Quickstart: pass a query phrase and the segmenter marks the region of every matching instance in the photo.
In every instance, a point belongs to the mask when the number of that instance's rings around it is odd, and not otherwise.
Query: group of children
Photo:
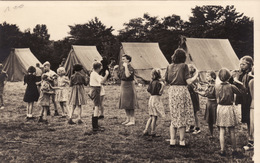
[[[104,114],[103,101],[105,93],[103,85],[109,77],[109,71],[103,68],[101,62],[94,61],[93,68],[89,78],[86,74],[82,73],[83,66],[79,64],[75,64],[73,67],[73,74],[69,79],[66,75],[65,67],[58,67],[57,74],[50,69],[50,63],[46,61],[43,65],[45,69],[40,81],[36,76],[36,68],[32,66],[28,68],[28,73],[24,78],[24,82],[27,86],[23,100],[28,103],[27,108],[27,120],[33,119],[33,106],[36,101],[42,106],[39,122],[48,123],[47,116],[50,115],[50,98],[54,103],[55,115],[59,115],[57,109],[56,102],[59,102],[62,112],[62,117],[65,118],[67,111],[69,119],[67,123],[71,125],[76,124],[72,118],[75,109],[78,107],[79,111],[77,123],[82,124],[81,116],[82,112],[82,105],[86,105],[86,98],[84,86],[90,85],[90,91],[88,95],[94,103],[92,119],[92,124],[93,132],[105,130],[98,125],[98,119],[104,118]],[[197,113],[200,107],[198,94],[207,98],[207,103],[204,117],[208,125],[210,133],[210,138],[213,138],[214,132],[213,133],[214,123],[219,129],[219,137],[221,150],[220,155],[225,157],[225,145],[224,141],[225,129],[228,128],[231,138],[233,150],[232,154],[237,155],[236,146],[235,127],[238,123],[234,103],[234,94],[240,95],[243,94],[250,94],[252,98],[250,113],[250,135],[253,135],[253,113],[254,106],[253,101],[253,78],[246,87],[242,80],[241,82],[236,77],[232,78],[230,70],[223,68],[218,72],[218,76],[220,83],[216,84],[217,75],[213,71],[208,73],[206,78],[207,82],[205,89],[198,89],[198,81],[196,81],[190,85],[188,87],[193,104],[195,120],[194,126],[186,126],[188,132],[192,131],[194,135],[200,133],[199,123]],[[161,71],[158,69],[153,69],[151,73],[152,79],[147,90],[150,94],[148,105],[149,118],[144,129],[143,134],[145,136],[150,135],[153,137],[158,136],[156,133],[156,123],[158,119],[158,116],[165,117],[165,112],[161,98],[164,88],[164,83],[161,77]],[[0,92],[1,108],[3,105],[3,101],[2,97],[4,85],[7,77],[6,73],[2,71],[3,65],[0,64]],[[189,65],[190,74],[192,77],[196,69],[193,65]],[[67,101],[72,107],[70,112],[67,106]],[[249,140],[252,146],[254,140]],[[253,70],[249,74],[253,77]],[[71,87],[71,91],[69,94],[69,87]],[[101,115],[98,114],[101,109]]]
[[[236,112],[237,107],[235,107],[235,95],[239,96],[243,95],[243,98],[248,98],[244,96],[251,96],[252,100],[250,103],[250,120],[249,137],[249,141],[248,145],[244,146],[244,150],[249,150],[253,149],[254,142],[252,137],[254,133],[254,100],[253,95],[254,89],[253,82],[254,82],[253,78],[254,70],[250,68],[251,72],[247,75],[252,78],[248,83],[248,85],[245,84],[244,80],[239,81],[239,80],[236,76],[232,76],[232,74],[227,68],[222,68],[218,73],[218,78],[221,82],[216,83],[217,76],[215,72],[208,72],[206,77],[207,83],[206,87],[198,89],[198,81],[195,80],[192,84],[188,85],[189,90],[193,105],[196,129],[194,131],[194,126],[185,126],[189,128],[187,128],[186,132],[192,132],[193,134],[197,134],[201,132],[199,126],[197,112],[200,106],[199,103],[199,99],[198,95],[200,95],[207,98],[207,102],[206,107],[205,114],[204,118],[208,124],[210,135],[209,139],[213,139],[214,132],[213,134],[214,124],[218,127],[219,131],[219,139],[221,148],[220,153],[221,157],[226,155],[225,148],[225,133],[226,127],[230,133],[233,150],[232,153],[233,156],[241,156],[237,149],[236,144],[235,127],[238,123],[237,110]],[[160,97],[162,94],[164,86],[164,82],[161,78],[160,71],[156,69],[152,69],[152,80],[149,85],[147,90],[151,95],[148,106],[150,118],[148,119],[143,135],[145,136],[149,135],[148,133],[148,129],[151,128],[151,136],[156,136],[155,131],[156,123],[158,115],[164,117],[165,115],[162,103]],[[192,77],[195,70],[193,65],[188,65],[190,74]],[[245,60],[253,61],[251,57],[247,56],[241,59],[241,66]],[[245,62],[253,66],[253,63]]]

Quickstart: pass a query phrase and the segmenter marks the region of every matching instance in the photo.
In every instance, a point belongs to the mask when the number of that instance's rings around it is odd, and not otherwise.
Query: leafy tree
[[[84,24],[77,24],[73,26],[68,26],[70,27],[70,31],[69,33],[74,44],[81,45],[92,45],[97,46],[98,51],[100,52],[102,56],[110,57],[114,57],[118,55],[117,49],[118,50],[119,49],[116,37],[112,34],[113,30],[114,30],[112,26],[108,28],[96,17],[95,18],[91,20]]]

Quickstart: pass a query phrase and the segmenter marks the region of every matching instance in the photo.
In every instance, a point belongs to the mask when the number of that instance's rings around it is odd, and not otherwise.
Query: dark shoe
[[[80,118],[77,123],[80,125],[81,124],[83,124],[83,122]]]
[[[72,125],[77,124],[71,120],[73,119],[69,119],[68,122],[68,124]]]
[[[59,116],[59,113],[56,111],[55,110],[54,116]]]
[[[223,157],[227,156],[226,155],[226,152],[224,151],[220,151],[219,155]]]
[[[142,137],[143,136],[149,136],[149,133],[147,131],[143,131]]]
[[[40,116],[38,122],[39,123],[44,122],[44,119],[43,121],[42,116]]]
[[[104,117],[105,116],[101,115],[97,118],[100,119],[104,119]]]
[[[162,136],[155,133],[153,134],[151,134],[152,139],[153,138],[160,137]]]
[[[106,130],[102,127],[97,127],[99,128],[93,128],[93,132],[98,132],[98,131],[102,132]]]
[[[30,119],[30,117],[26,117],[25,120],[27,123]]]

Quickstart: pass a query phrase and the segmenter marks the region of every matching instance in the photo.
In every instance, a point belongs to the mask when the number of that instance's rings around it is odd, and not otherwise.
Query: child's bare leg
[[[170,145],[176,145],[176,138],[177,128],[173,127],[173,126],[171,123],[170,130]]]
[[[220,127],[220,135],[219,140],[220,138],[220,143],[221,151],[224,151],[225,143],[224,137],[225,135],[225,128],[224,127]]]
[[[151,130],[151,134],[155,134],[156,124],[157,120],[157,116],[152,116]]]
[[[92,116],[97,117],[98,117],[99,107],[100,106],[95,106],[94,109],[94,115]]]
[[[100,96],[100,116],[104,116],[104,108],[103,104],[104,96]]]
[[[33,111],[33,109],[34,101],[33,103],[32,101],[31,106],[30,113],[28,113],[32,115]]]
[[[145,129],[143,132],[143,134],[147,134],[148,132],[148,130],[151,124],[152,120],[152,116],[150,116],[150,117],[147,121]]]
[[[229,131],[231,138],[232,145],[233,151],[236,151],[236,141],[235,132],[235,128],[234,127],[230,127],[229,130]]]
[[[47,113],[48,107],[43,107],[44,109],[43,108],[44,112],[43,115],[43,119],[47,120]]]
[[[72,119],[73,114],[76,107],[76,105],[73,105],[72,109],[70,113],[69,118]]]
[[[55,94],[50,96],[52,96],[52,101],[54,105],[54,109],[56,113],[57,111],[57,105],[55,99]]]
[[[63,102],[63,110],[64,108],[63,112],[64,110],[64,115],[66,115],[66,111],[68,114],[67,103],[65,102]]]
[[[60,102],[60,106],[62,111],[62,115],[64,115],[64,102]]]
[[[27,116],[28,118],[29,114],[30,102],[27,103],[27,109],[26,107],[27,111]]]
[[[82,115],[82,109],[81,105],[78,106],[79,110],[79,118],[81,121]]]

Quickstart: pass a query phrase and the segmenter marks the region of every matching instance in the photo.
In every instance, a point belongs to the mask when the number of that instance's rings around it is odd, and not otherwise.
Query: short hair
[[[44,73],[41,78],[42,80],[46,80],[48,77],[48,75]]]
[[[242,57],[240,60],[241,61],[245,61],[249,66],[250,64],[250,69],[253,65],[253,61],[252,57],[247,55],[247,56]]]
[[[76,71],[81,71],[83,68],[84,67],[80,64],[74,64],[73,67],[73,73]]]
[[[36,70],[34,66],[30,66],[27,71],[28,73],[32,73],[36,72]]]
[[[157,80],[161,78],[161,73],[160,69],[155,68],[151,71],[151,75],[153,80]]]
[[[67,74],[66,73],[66,71],[64,67],[60,67],[57,69],[57,73],[61,73],[63,75]]]
[[[96,61],[96,62],[93,63],[93,69],[96,70],[102,67],[102,64],[101,63]]]
[[[218,73],[219,79],[223,82],[228,81],[230,79],[231,75],[230,71],[226,68],[222,68],[221,70],[220,68],[219,75]]]
[[[50,62],[47,61],[42,65],[45,66],[47,65],[50,66]]]
[[[214,71],[210,71],[209,73],[210,77],[212,77],[215,81],[217,77],[217,76],[215,72]]]
[[[132,59],[132,57],[126,54],[125,54],[121,57],[125,57],[130,63]]]
[[[185,63],[186,59],[186,53],[183,49],[179,48],[177,49],[176,49],[174,53],[171,57],[173,63],[177,64],[181,63]]]

